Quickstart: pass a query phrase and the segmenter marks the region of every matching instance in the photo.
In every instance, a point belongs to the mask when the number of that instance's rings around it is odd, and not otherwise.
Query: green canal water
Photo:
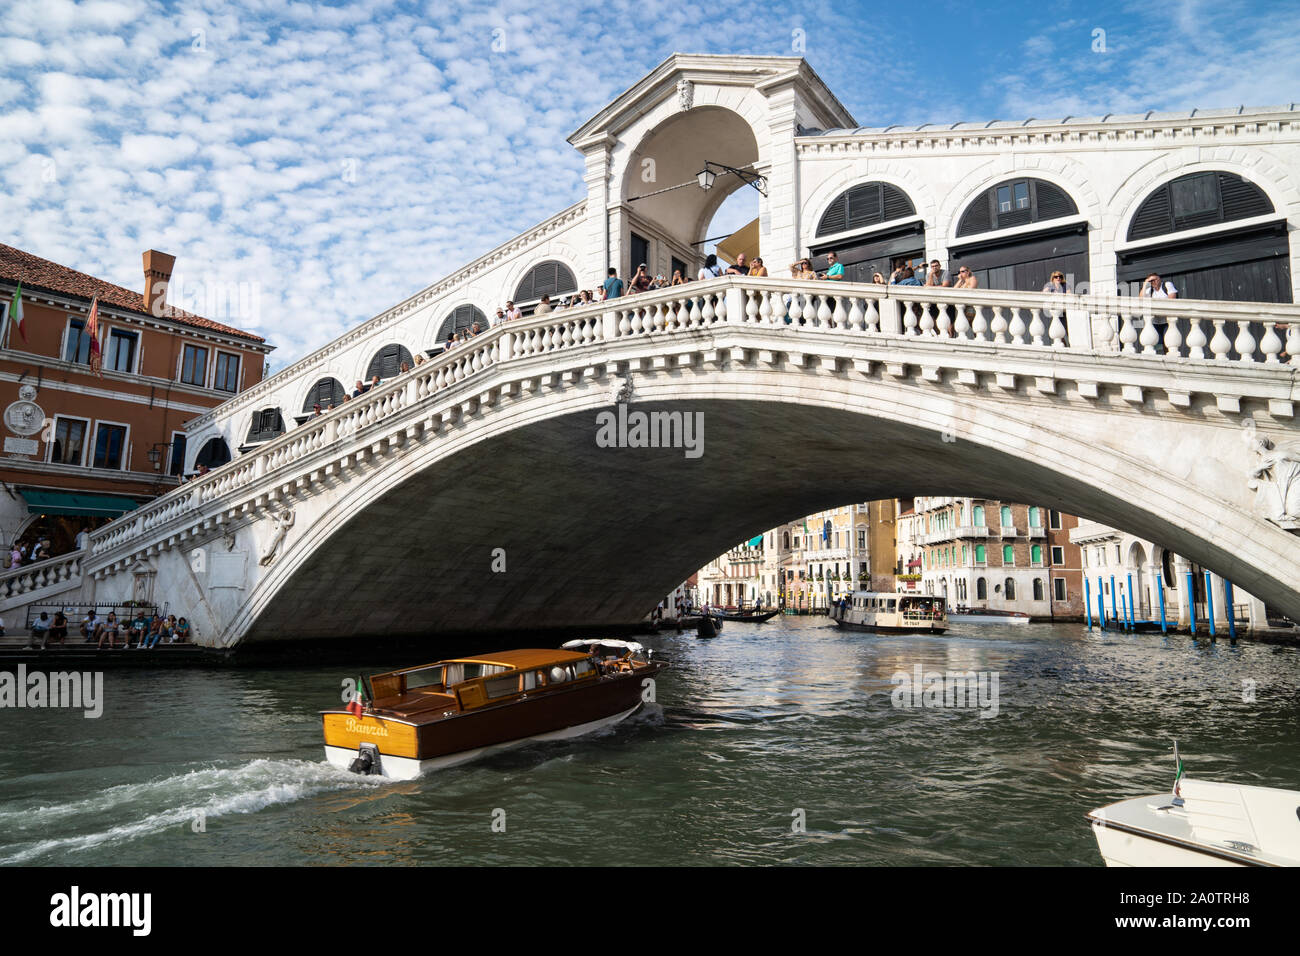
[[[420,661],[368,659],[349,666],[176,671],[107,670],[104,714],[96,720],[70,710],[0,710],[0,865],[517,865],[550,864],[1101,865],[1084,812],[1122,798],[1166,790],[1172,782],[1171,742],[1177,737],[1189,777],[1300,789],[1300,651],[1264,645],[1093,632],[1076,625],[959,626],[944,637],[874,636],[840,631],[823,618],[779,618],[762,625],[729,624],[714,641],[673,634],[643,639],[673,665],[657,680],[657,703],[615,728],[577,740],[531,745],[407,783],[355,777],[324,764],[317,710],[337,703],[343,678]],[[997,677],[997,709],[895,705],[895,674],[912,674],[973,671]]]

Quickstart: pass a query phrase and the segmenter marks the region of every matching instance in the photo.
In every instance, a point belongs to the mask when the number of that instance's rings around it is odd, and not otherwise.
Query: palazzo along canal
[[[1244,642],[1092,632],[1078,625],[957,626],[943,637],[873,636],[839,630],[825,618],[779,617],[764,625],[729,624],[714,641],[670,633],[643,640],[673,666],[657,679],[657,702],[624,724],[582,739],[531,745],[409,782],[356,777],[324,763],[318,709],[337,705],[343,678],[422,662],[379,659],[352,666],[174,671],[106,670],[103,717],[85,720],[80,710],[0,710],[0,865],[609,864],[1102,865],[1083,813],[1122,798],[1168,790],[1173,780],[1172,741],[1176,736],[1190,777],[1287,788],[1300,786],[1300,650]],[[894,674],[912,674],[972,670],[997,677],[996,708],[896,707]]]

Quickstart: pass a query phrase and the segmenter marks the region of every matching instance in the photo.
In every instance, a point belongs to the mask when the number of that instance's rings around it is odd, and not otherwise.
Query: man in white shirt
[[[1157,273],[1152,273],[1145,280],[1139,294],[1141,297],[1177,299],[1178,291],[1172,282],[1166,281],[1161,282],[1161,277]]]
[[[518,320],[522,318],[522,311],[511,301],[507,301],[506,305],[505,318],[508,321]]]

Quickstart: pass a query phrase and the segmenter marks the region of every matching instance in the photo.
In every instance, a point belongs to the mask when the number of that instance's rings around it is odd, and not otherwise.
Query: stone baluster
[[[901,307],[904,327],[903,334],[909,336],[915,336],[919,335],[917,318],[912,307],[912,303],[905,299],[901,301]]]
[[[1296,366],[1300,366],[1300,323],[1293,322],[1288,324],[1286,331],[1286,344],[1285,351],[1289,358],[1289,364]]]
[[[847,320],[848,325],[851,330],[857,332],[863,331],[865,327],[865,316],[862,306],[862,299],[854,296],[851,300],[851,307],[848,313]]]
[[[956,317],[954,329],[955,335],[958,339],[967,340],[972,337],[972,328],[971,323],[967,316],[965,307],[959,305],[955,307]]]
[[[864,328],[867,333],[876,333],[880,331],[880,316],[879,301],[873,297],[866,300],[866,314],[864,322]]]
[[[1199,317],[1190,319],[1190,329],[1187,337],[1188,357],[1196,359],[1206,359],[1205,348],[1208,342]]]
[[[985,306],[973,306],[974,316],[972,324],[972,339],[980,341],[986,341],[988,332],[990,331],[989,322],[985,314]],[[964,306],[957,306],[965,316],[965,312],[968,307]]]
[[[745,314],[746,320],[749,324],[757,324],[759,320],[760,310],[758,300],[758,294],[753,290],[745,290],[746,294]]]
[[[920,303],[921,314],[919,321],[919,325],[920,335],[927,337],[935,337],[935,321],[933,316],[931,303]]]
[[[835,306],[829,317],[834,328],[842,330],[847,327],[847,313],[844,307],[844,302],[845,296],[835,296]]]
[[[1011,307],[1011,319],[1008,325],[1008,331],[1011,343],[1022,344],[1027,331],[1027,327],[1022,316],[1022,310],[1018,307]]]
[[[1121,346],[1121,351],[1125,353],[1134,353],[1138,336],[1132,315],[1120,309],[1119,320],[1121,324],[1119,339]]]
[[[699,324],[706,326],[714,324],[719,318],[718,310],[714,308],[713,296],[705,296],[701,302],[697,301],[693,307],[693,316],[695,314],[694,309],[700,309],[700,320]],[[718,303],[719,307],[725,308],[723,300],[719,298]]]
[[[993,337],[993,341],[1000,343],[1004,343],[1007,341],[1006,334],[1008,327],[1007,321],[1003,314],[1004,310],[1003,306],[996,304],[992,306],[994,315],[990,327]]]
[[[808,325],[813,326],[817,324],[818,311],[814,305],[815,297],[807,294],[804,298],[803,318]]]
[[[1264,364],[1279,364],[1279,354],[1284,346],[1276,330],[1276,322],[1266,318],[1265,325],[1265,333],[1259,346],[1264,356]]]
[[[1239,360],[1243,362],[1255,362],[1256,339],[1250,331],[1248,322],[1243,320],[1238,322],[1238,332],[1234,344],[1239,356]]]
[[[1062,319],[1063,308],[1053,305],[1050,310],[1051,321],[1048,330],[1048,334],[1053,348],[1062,348],[1066,347],[1067,328]]]
[[[1224,330],[1225,320],[1212,320],[1215,329],[1215,333],[1210,343],[1210,348],[1216,361],[1224,362],[1228,360],[1232,345]]]
[[[1164,340],[1166,354],[1175,357],[1181,357],[1182,336],[1177,327],[1178,317],[1169,314],[1167,318],[1167,325]]]
[[[952,320],[948,313],[948,308],[941,303],[936,304],[937,314],[936,323],[939,335],[945,338],[949,338],[953,336]]]
[[[1028,331],[1031,339],[1031,344],[1042,346],[1046,346],[1046,328],[1042,318],[1042,310],[1038,309],[1031,309],[1031,319]]]
[[[1139,342],[1142,346],[1141,353],[1153,355],[1158,353],[1156,347],[1160,341],[1160,337],[1156,330],[1156,325],[1153,316],[1149,314],[1143,317],[1143,326],[1139,338]]]
[[[787,305],[785,295],[781,293],[774,293],[771,297],[771,320],[773,325],[785,325],[788,317]]]

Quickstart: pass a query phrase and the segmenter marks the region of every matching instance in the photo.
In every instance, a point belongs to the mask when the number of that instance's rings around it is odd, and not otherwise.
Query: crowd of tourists
[[[191,625],[184,616],[164,615],[141,608],[129,612],[119,619],[115,611],[110,611],[103,618],[91,607],[78,625],[83,644],[95,644],[97,649],[151,649],[163,644],[193,644]],[[60,608],[52,613],[43,610],[31,625],[31,646],[46,649],[52,644],[66,645],[70,629],[69,612]]]

